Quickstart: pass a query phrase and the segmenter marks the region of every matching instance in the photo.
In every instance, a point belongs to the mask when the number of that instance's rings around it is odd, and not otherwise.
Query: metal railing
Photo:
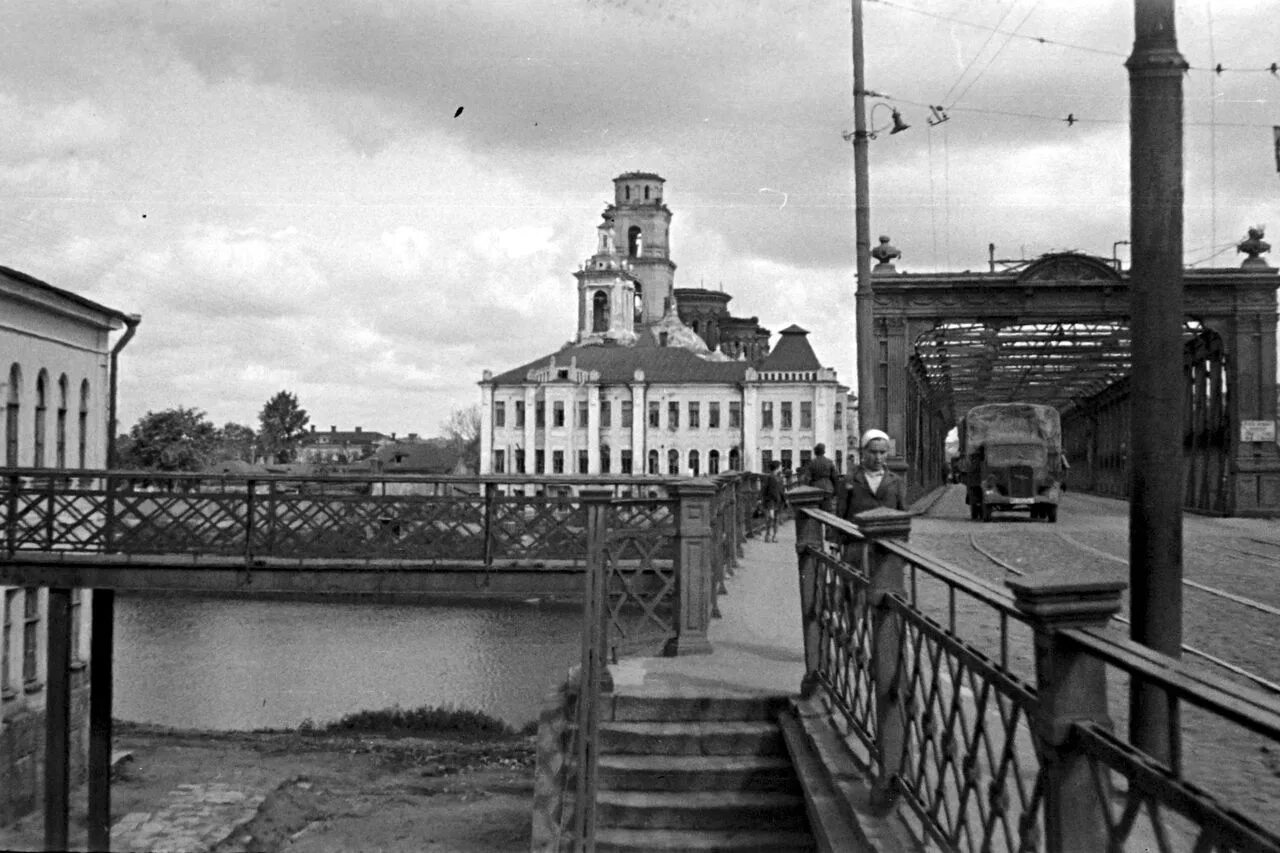
[[[1280,851],[1280,836],[1259,819],[1275,820],[1274,811],[1243,815],[1195,781],[1192,769],[1166,766],[1114,734],[1113,721],[1126,713],[1114,699],[1134,679],[1158,686],[1175,702],[1195,707],[1218,731],[1229,727],[1256,741],[1254,748],[1280,752],[1280,710],[1268,695],[1193,670],[1106,629],[1126,584],[1113,578],[1036,576],[1009,582],[1014,595],[908,547],[909,515],[891,510],[872,510],[851,523],[813,508],[821,497],[795,493],[806,664],[803,692],[827,701],[872,781],[873,801],[898,812],[921,840],[951,851],[1041,850]]]

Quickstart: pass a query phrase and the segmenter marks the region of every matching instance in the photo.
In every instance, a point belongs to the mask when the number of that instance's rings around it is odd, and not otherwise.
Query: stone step
[[[810,829],[802,795],[774,792],[736,791],[687,792],[603,791],[598,796],[597,822],[599,827],[621,829],[718,830],[761,830],[797,832],[806,832]]]
[[[785,745],[779,727],[773,722],[720,720],[708,722],[695,721],[681,722],[609,722],[600,724],[601,750],[605,754],[684,755],[785,755]]]
[[[789,758],[773,756],[681,756],[613,755],[604,754],[599,757],[599,790],[660,791],[774,791],[799,794],[799,784]]]
[[[788,697],[784,695],[719,696],[715,697],[655,696],[636,696],[623,694],[613,696],[611,712],[605,714],[603,721],[631,722],[744,721],[774,721],[787,706]]]
[[[776,832],[754,830],[744,831],[687,831],[665,830],[608,829],[597,832],[596,849],[602,853],[650,853],[654,851],[718,851],[722,853],[809,853],[817,849],[812,836],[806,833]]]

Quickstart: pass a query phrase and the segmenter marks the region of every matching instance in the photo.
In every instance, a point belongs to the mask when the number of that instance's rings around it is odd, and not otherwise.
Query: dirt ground
[[[486,853],[529,850],[534,749],[532,737],[480,740],[283,733],[219,733],[177,732],[124,725],[117,730],[112,746],[131,753],[131,758],[119,766],[112,784],[112,820],[132,812],[156,812],[178,784],[215,783],[266,796],[253,819],[232,829],[213,852],[347,853],[351,851],[449,851],[453,853]],[[0,831],[0,850],[43,850],[43,819],[38,813]],[[85,849],[85,793],[82,787],[73,794],[71,842],[78,849]]]

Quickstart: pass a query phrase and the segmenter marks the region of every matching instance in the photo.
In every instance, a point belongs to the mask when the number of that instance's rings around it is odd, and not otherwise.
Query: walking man
[[[780,462],[772,461],[769,466],[769,470],[763,481],[761,491],[761,499],[766,519],[765,542],[777,542],[778,521],[779,515],[786,502],[782,479],[779,472]]]
[[[814,448],[814,455],[805,469],[806,475],[800,482],[804,485],[808,485],[821,490],[824,494],[823,500],[818,509],[830,512],[833,508],[833,498],[835,494],[838,475],[834,463],[825,456],[825,444],[819,443]]]

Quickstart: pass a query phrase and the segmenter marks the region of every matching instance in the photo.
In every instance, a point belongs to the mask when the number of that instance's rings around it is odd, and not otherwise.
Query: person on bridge
[[[814,456],[803,470],[804,475],[800,479],[801,484],[811,486],[824,492],[824,497],[819,509],[829,512],[833,510],[833,499],[837,490],[837,482],[839,475],[833,462],[825,456],[825,444],[819,443],[814,448]]]
[[[880,507],[905,510],[906,485],[903,480],[887,468],[886,461],[890,451],[890,440],[886,433],[877,429],[870,429],[863,433],[860,443],[860,464],[851,471],[846,479],[844,500],[839,515],[851,522],[858,513]]]
[[[764,509],[766,522],[764,542],[777,542],[778,517],[786,503],[784,487],[780,473],[780,461],[770,461],[769,470],[764,479],[761,488],[761,501]]]

